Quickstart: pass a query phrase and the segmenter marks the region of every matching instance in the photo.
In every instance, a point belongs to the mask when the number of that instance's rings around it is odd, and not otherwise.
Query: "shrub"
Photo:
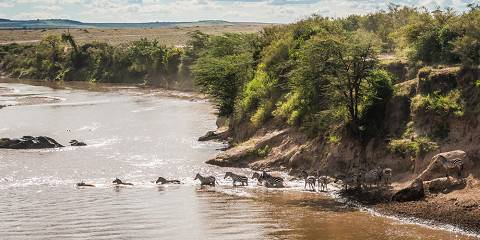
[[[412,100],[412,110],[415,112],[423,111],[428,112],[432,112],[441,116],[447,116],[451,114],[455,116],[460,117],[464,115],[464,101],[461,94],[460,90],[457,89],[449,92],[448,94],[444,95],[439,94],[438,92],[424,96],[425,95],[416,95]]]
[[[272,149],[269,145],[266,145],[262,148],[257,149],[257,156],[260,157],[264,158],[264,157],[268,156],[268,155]]]
[[[408,138],[394,139],[389,142],[388,148],[391,152],[399,154],[403,156],[409,155],[414,156],[421,156],[438,148],[437,143],[433,142],[427,137],[423,136],[424,137],[416,137]]]

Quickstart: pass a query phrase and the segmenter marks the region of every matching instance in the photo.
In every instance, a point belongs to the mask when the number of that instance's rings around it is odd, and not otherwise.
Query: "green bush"
[[[388,148],[390,152],[398,154],[405,156],[409,155],[414,157],[417,156],[421,156],[438,148],[438,145],[427,137],[414,137],[410,138],[392,139],[389,143]]]
[[[272,149],[269,145],[266,145],[262,148],[257,149],[257,156],[262,158],[266,157],[270,153]]]
[[[465,111],[464,102],[460,90],[456,89],[457,90],[450,91],[448,94],[444,95],[439,94],[438,92],[424,96],[425,95],[416,95],[412,100],[412,111],[417,112],[422,111],[435,113],[441,116],[447,116],[451,114],[457,117],[463,116]]]
[[[78,45],[70,34],[48,35],[38,45],[24,46],[14,44],[2,46],[0,50],[6,52],[1,59],[2,70],[15,77],[54,80],[74,80],[81,81],[146,83],[160,85],[167,87],[177,80],[177,76],[182,59],[182,50],[172,47],[167,47],[160,44],[155,40],[151,41],[144,39],[117,46],[113,46],[105,43],[90,43]]]

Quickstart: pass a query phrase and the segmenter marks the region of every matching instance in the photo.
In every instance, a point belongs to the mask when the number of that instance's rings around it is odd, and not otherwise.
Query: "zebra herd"
[[[305,171],[301,171],[300,176],[305,182],[304,189],[315,191],[316,186],[318,191],[328,191],[328,184],[333,180],[334,184],[340,182],[343,186],[344,190],[351,188],[363,188],[365,189],[382,186],[390,186],[392,177],[392,168],[387,168],[377,167],[369,170],[359,169],[349,171],[347,174],[338,174],[332,177],[320,174],[320,170],[314,171],[312,175]],[[456,171],[458,177],[461,177],[464,166],[463,160],[459,158],[449,159],[439,154],[438,157],[434,157],[433,163],[441,166],[445,169],[447,178],[449,177],[449,172]],[[254,172],[251,178],[256,180],[262,185],[268,188],[281,188],[285,187],[283,178],[271,175],[265,171],[260,172],[262,173]],[[248,186],[248,177],[230,172],[226,172],[224,179],[231,178],[235,187],[238,182],[242,186]],[[202,186],[208,185],[211,186],[216,186],[218,183],[214,176],[203,176],[198,172],[193,180],[199,180]],[[168,180],[160,176],[155,182],[157,184],[181,184],[180,180]],[[133,185],[132,183],[124,182],[117,178],[112,183],[116,185]],[[74,184],[79,187],[95,187],[95,185],[82,182]]]
[[[378,186],[381,182],[389,186],[391,180],[392,172],[391,168],[377,168],[369,171],[360,171],[346,175],[336,175],[334,178],[318,174],[321,171],[316,171],[315,174],[309,174],[305,171],[301,172],[300,176],[304,179],[305,183],[304,189],[315,191],[316,186],[318,186],[318,191],[328,191],[328,184],[332,178],[336,184],[339,180],[347,191],[349,186],[360,186],[371,187],[373,184]],[[262,173],[254,172],[251,178],[256,179],[258,183],[268,188],[285,188],[283,177],[273,176],[265,171],[260,172]],[[237,182],[243,186],[248,186],[248,177],[230,172],[226,172],[224,178],[224,179],[231,178],[233,186],[237,186]],[[201,186],[216,186],[218,183],[214,176],[203,176],[199,173],[197,173],[194,179],[200,181]],[[160,176],[154,183],[159,184],[181,184],[180,180],[168,180]],[[117,186],[122,185],[134,185],[131,183],[125,182],[117,178],[112,183]],[[75,185],[79,187],[93,187],[96,185],[84,183],[83,181]]]
[[[280,177],[273,176],[264,171],[261,174],[256,172],[253,174],[252,179],[257,179],[257,181],[267,187],[271,187],[280,188],[284,187],[283,183],[284,179]],[[248,177],[230,172],[226,172],[224,179],[231,178],[233,182],[232,181],[233,186],[236,186],[236,183],[240,183],[242,187],[243,186],[248,186]],[[216,186],[217,182],[215,176],[203,176],[198,172],[194,179],[200,181],[201,186],[209,185],[210,186]]]
[[[316,191],[316,186],[318,191],[328,191],[328,185],[332,178],[334,183],[341,182],[346,191],[350,187],[359,187],[370,188],[374,185],[377,186],[384,185],[388,186],[391,182],[392,172],[392,168],[382,168],[378,167],[367,171],[359,170],[346,175],[341,174],[331,177],[323,175],[320,175],[320,171],[315,171],[314,174],[310,174],[306,171],[301,172],[300,177],[304,179],[305,184],[303,189]],[[270,174],[265,171],[260,172],[262,173],[254,172],[251,178],[256,180],[261,184],[268,188],[284,188],[284,179],[280,177],[270,175]],[[236,186],[238,182],[243,186],[248,186],[248,177],[230,172],[226,172],[224,179],[231,178],[233,186]],[[216,186],[217,182],[215,176],[203,176],[198,173],[194,180],[199,180],[202,186],[208,185],[212,186]]]
[[[392,168],[385,168],[378,167],[368,170],[360,169],[355,171],[351,171],[348,175],[339,175],[335,176],[334,183],[341,181],[345,190],[348,190],[349,187],[362,188],[368,189],[373,187],[371,186],[382,186],[380,185],[388,186],[391,184],[392,172]]]

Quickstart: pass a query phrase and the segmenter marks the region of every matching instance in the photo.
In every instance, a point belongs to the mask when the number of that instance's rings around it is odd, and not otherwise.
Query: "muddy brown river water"
[[[215,127],[214,108],[205,100],[192,100],[188,94],[181,94],[182,98],[167,96],[161,91],[116,85],[64,84],[55,87],[26,83],[13,83],[4,78],[0,84],[0,105],[10,105],[0,110],[0,137],[19,137],[25,135],[47,135],[64,144],[73,139],[85,141],[88,147],[69,147],[51,150],[0,150],[0,239],[309,239],[475,239],[474,235],[466,235],[448,227],[433,228],[407,221],[376,215],[369,211],[335,201],[328,195],[302,191],[303,183],[290,181],[286,190],[270,190],[258,186],[252,180],[249,187],[230,187],[231,182],[222,178],[227,169],[250,176],[252,172],[247,169],[229,169],[207,165],[203,162],[218,153],[221,143],[198,142],[197,138]],[[193,178],[197,172],[215,175],[220,183],[218,187],[201,189]],[[180,179],[184,184],[176,186],[157,186],[152,183],[158,176]],[[115,188],[110,182],[116,177],[132,182],[134,186]],[[78,188],[73,185],[81,180],[96,184],[96,188]]]

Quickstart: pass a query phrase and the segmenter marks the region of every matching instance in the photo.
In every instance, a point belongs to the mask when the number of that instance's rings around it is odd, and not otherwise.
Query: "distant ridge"
[[[135,23],[83,23],[83,22],[66,19],[49,19],[27,20],[20,20],[0,19],[0,29],[41,29],[46,28],[50,29],[61,28],[157,28],[180,27],[209,26],[220,25],[218,26],[235,25],[256,24],[260,24],[262,23],[235,22],[231,22],[220,20],[206,20],[191,22],[157,22]]]

